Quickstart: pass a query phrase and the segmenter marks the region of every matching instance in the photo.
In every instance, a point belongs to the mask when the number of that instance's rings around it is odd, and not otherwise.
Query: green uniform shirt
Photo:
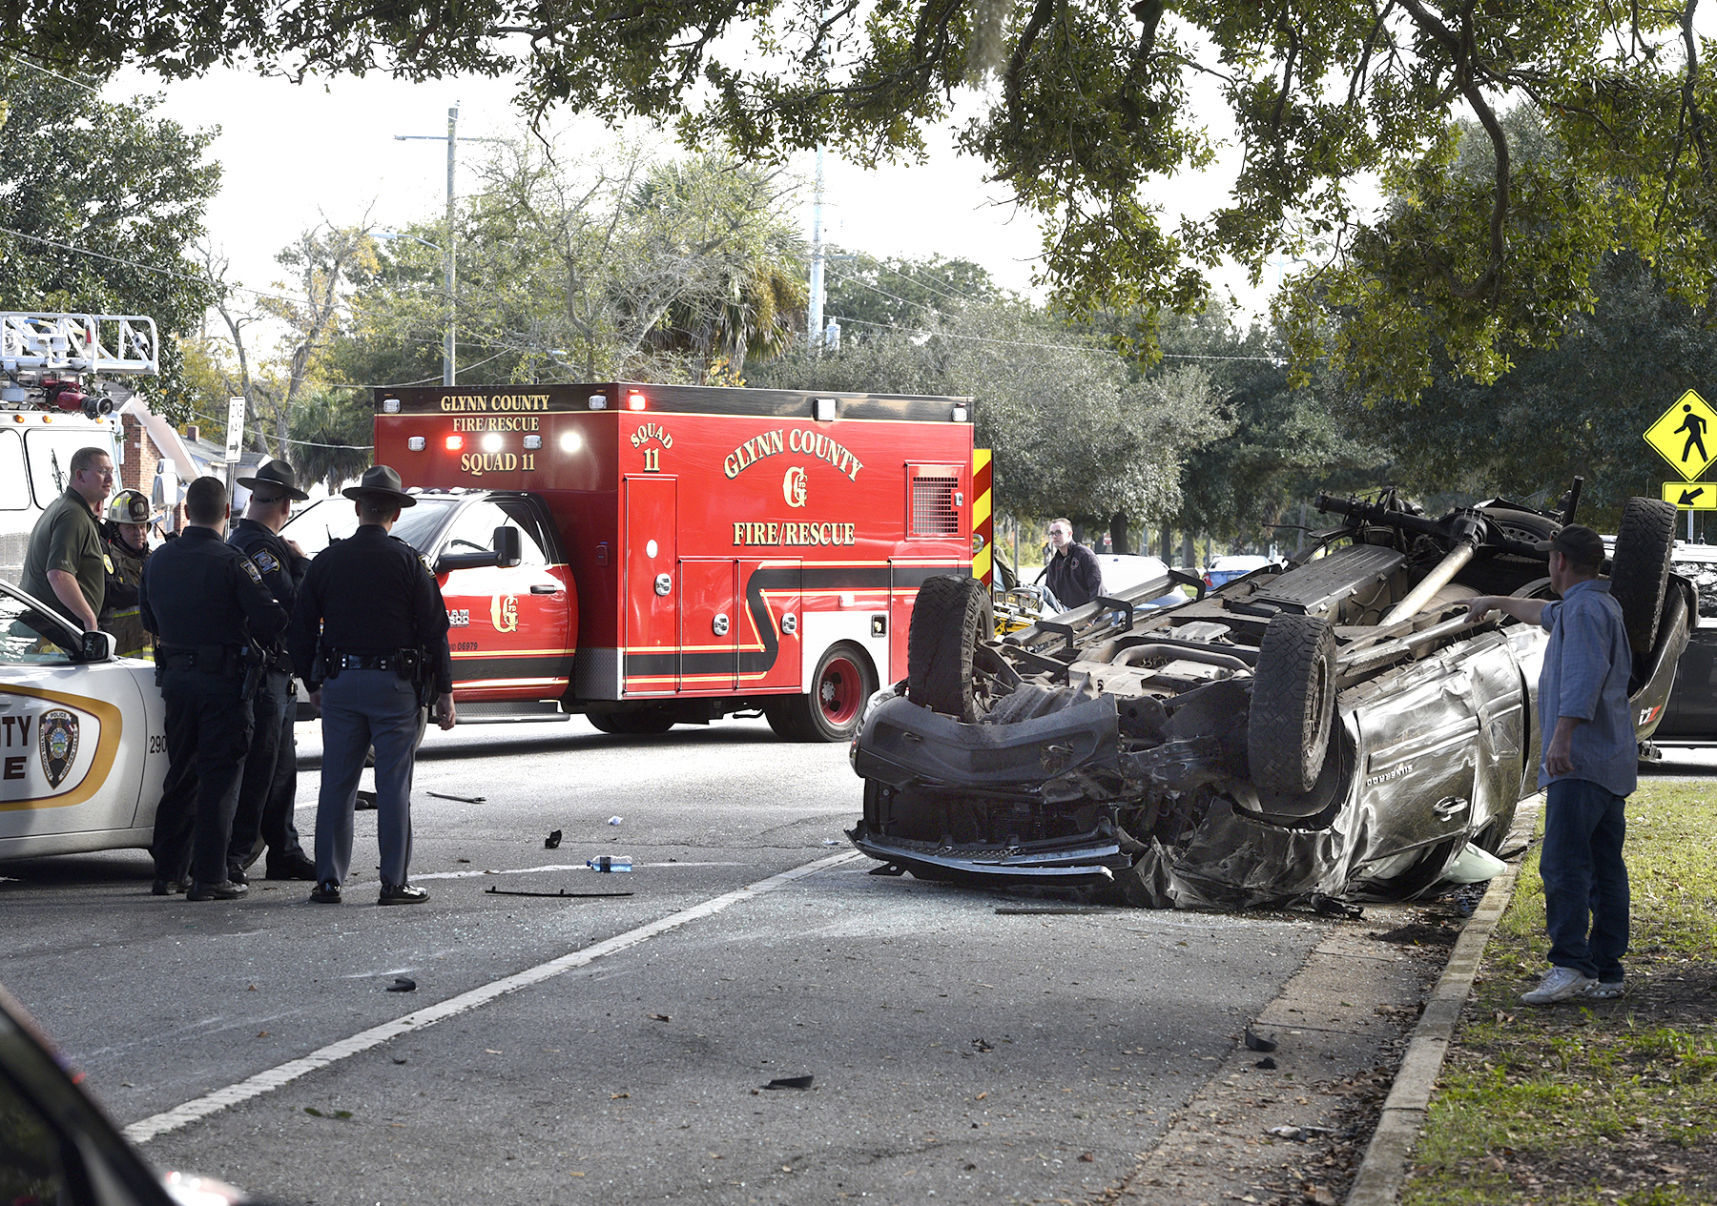
[[[57,609],[61,606],[47,577],[49,570],[60,570],[74,575],[93,614],[99,616],[105,599],[105,584],[109,566],[99,521],[82,496],[69,489],[44,510],[32,530],[20,585],[23,590]]]

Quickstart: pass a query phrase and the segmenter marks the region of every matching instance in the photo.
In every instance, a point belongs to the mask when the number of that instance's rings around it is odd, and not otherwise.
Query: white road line
[[[416,1031],[483,1006],[504,995],[544,981],[759,896],[778,889],[801,878],[861,857],[855,850],[822,858],[703,902],[627,932],[471,990],[437,1004],[371,1028],[266,1071],[125,1127],[123,1132],[130,1141],[140,1144],[272,1091],[314,1071],[376,1047],[400,1035]]]

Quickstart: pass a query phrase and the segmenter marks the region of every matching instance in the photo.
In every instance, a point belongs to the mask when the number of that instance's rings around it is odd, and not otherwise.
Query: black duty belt
[[[330,664],[344,670],[397,670],[401,664],[401,660],[397,654],[381,655],[365,655],[343,654],[330,657]]]
[[[228,672],[241,664],[242,651],[240,647],[223,645],[179,646],[159,645],[156,651],[156,662],[164,665],[200,668],[216,673]]]

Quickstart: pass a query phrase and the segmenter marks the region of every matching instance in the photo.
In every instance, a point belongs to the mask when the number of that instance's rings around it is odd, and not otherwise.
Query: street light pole
[[[458,104],[448,110],[447,141],[447,227],[448,231],[445,274],[447,313],[443,365],[443,387],[451,387],[455,380],[455,304],[456,260],[454,253],[455,239],[455,177]]]
[[[447,132],[445,138],[447,153],[446,189],[447,207],[447,234],[444,247],[445,257],[446,316],[443,356],[443,386],[451,386],[455,383],[456,263],[456,184],[455,179],[457,141],[501,142],[505,139],[466,136],[463,140],[456,134],[459,109],[457,102],[448,112]],[[441,141],[443,136],[397,135],[393,137],[399,141],[418,140]]]

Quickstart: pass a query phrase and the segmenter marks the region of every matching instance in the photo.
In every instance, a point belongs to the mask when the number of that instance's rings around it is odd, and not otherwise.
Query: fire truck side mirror
[[[453,543],[475,550],[468,552],[442,552],[436,560],[433,571],[438,576],[462,569],[494,567],[512,568],[522,563],[520,531],[511,525],[502,525],[494,529],[490,550],[479,549],[473,542],[457,540]]]
[[[494,530],[492,545],[497,555],[497,566],[504,568],[518,567],[522,559],[520,533],[519,529],[510,525],[501,525]]]

